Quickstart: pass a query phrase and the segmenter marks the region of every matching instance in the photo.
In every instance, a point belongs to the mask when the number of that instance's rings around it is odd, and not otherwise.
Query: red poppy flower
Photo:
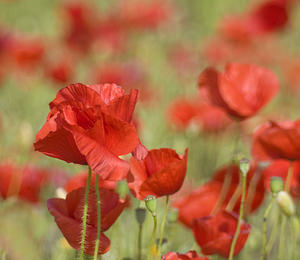
[[[218,170],[211,181],[205,184],[193,191],[188,195],[177,201],[172,205],[178,209],[179,215],[179,221],[191,228],[194,220],[203,217],[210,215],[213,213],[226,208],[234,193],[238,192],[239,182],[239,168],[235,165],[229,165]],[[259,207],[263,201],[264,197],[264,181],[263,176],[255,165],[251,167],[247,175],[245,209],[245,213],[251,213]],[[233,201],[232,210],[237,213],[239,213],[241,198],[241,190],[235,201]],[[223,195],[220,195],[222,191]],[[200,208],[199,205],[203,205]]]
[[[179,213],[178,217],[179,221],[188,227],[192,228],[193,221],[198,218],[206,216],[211,215],[219,199],[220,193],[222,189],[222,184],[218,182],[208,182],[200,187],[193,191],[188,195],[175,202],[173,205],[174,207],[178,208],[178,213]],[[230,198],[229,199],[227,195],[224,202],[220,207],[224,208],[228,202]]]
[[[40,198],[39,194],[42,187],[46,184],[48,176],[47,171],[43,170],[30,166],[26,166],[23,168],[17,167],[11,164],[7,163],[0,164],[0,194],[3,199],[6,199],[10,197],[18,197],[19,199],[34,203],[39,202]]]
[[[250,64],[229,63],[226,66],[225,72],[221,73],[212,68],[208,68],[203,71],[199,77],[198,85],[202,94],[213,104],[221,107],[229,114],[240,120],[245,119],[254,115],[268,103],[276,93],[279,85],[275,75],[270,71],[264,68]]]
[[[191,251],[190,251],[185,254],[180,254],[175,252],[171,252],[167,253],[163,258],[162,256],[162,260],[209,260],[209,258],[207,257],[200,257],[197,253],[197,252],[193,250]]]
[[[245,214],[254,212],[262,203],[264,198],[265,189],[264,188],[264,179],[260,169],[257,165],[251,164],[250,168],[247,174],[246,187],[246,195],[244,207],[245,207]],[[229,183],[230,187],[227,195],[230,199],[233,194],[233,190],[235,193],[237,188],[238,190],[240,179],[240,174],[239,167],[234,164],[227,166],[222,168],[216,172],[212,180],[213,181],[221,183],[223,185],[227,177],[230,181]],[[236,202],[234,205],[233,210],[234,212],[239,213],[241,200],[241,191]]]
[[[295,160],[300,160],[300,120],[295,121],[273,122],[269,122],[263,125],[255,132],[252,147],[252,154],[256,159],[261,160],[272,160],[276,159]]]
[[[192,100],[179,99],[174,101],[171,105],[168,113],[171,123],[174,123],[178,128],[185,129],[190,126],[197,127],[197,129],[202,130],[206,132],[218,132],[225,129],[229,125],[231,121],[223,110],[218,107],[207,104],[201,103],[196,100],[192,101]]]
[[[291,166],[291,162],[286,160],[275,160],[267,167],[262,171],[262,174],[264,178],[265,188],[266,190],[270,190],[270,179],[275,176],[280,177],[281,177],[284,183],[285,183],[288,173],[289,169]],[[290,181],[290,191],[292,196],[295,197],[300,198],[300,161],[297,161],[293,162],[293,172],[292,177]]]
[[[79,250],[80,246],[82,230],[82,220],[85,188],[79,188],[67,194],[66,199],[53,198],[48,200],[47,205],[50,212],[55,218],[56,223],[64,236],[69,243],[74,249]],[[98,254],[104,254],[109,250],[110,244],[110,240],[102,233],[110,228],[110,227],[116,220],[122,212],[128,201],[122,202],[119,201],[119,196],[113,191],[101,188],[100,190],[101,210],[101,230],[100,245]],[[97,235],[97,203],[95,189],[91,188],[89,193],[88,204],[87,233],[85,243],[85,253],[92,256],[94,253],[95,242]]]
[[[50,112],[46,122],[42,128],[38,133],[34,144],[35,150],[39,151],[49,156],[69,162],[80,164],[89,164],[93,171],[100,174],[105,179],[109,179],[112,173],[114,168],[119,168],[119,179],[124,178],[128,171],[128,164],[117,157],[132,152],[139,143],[139,139],[135,127],[132,123],[132,117],[138,94],[136,90],[132,90],[128,96],[121,87],[113,84],[95,85],[84,85],[79,83],[77,84],[72,84],[67,87],[60,90],[55,98],[50,104]]]
[[[187,150],[185,151],[185,155],[183,156],[178,155],[175,150],[164,148],[159,149],[154,149],[149,151],[146,157],[142,160],[138,160],[134,158],[131,158],[130,163],[130,172],[128,175],[128,184],[131,191],[135,197],[142,200],[149,195],[154,195],[158,197],[172,194],[178,191],[182,185],[185,177],[187,165]]]
[[[208,255],[217,254],[225,258],[229,256],[230,249],[234,235],[235,234],[238,220],[238,215],[232,212],[222,211],[215,215],[208,216],[195,220],[193,226],[193,230],[196,241],[201,248],[203,254]],[[251,225],[242,222],[240,231],[235,248],[234,255],[238,254],[244,246],[246,242],[251,229]]]

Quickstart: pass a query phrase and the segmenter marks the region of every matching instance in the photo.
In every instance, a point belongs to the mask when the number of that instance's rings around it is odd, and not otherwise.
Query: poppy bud
[[[289,216],[293,216],[295,213],[295,207],[291,197],[286,191],[280,191],[277,196],[277,202],[281,211],[286,215]]]
[[[140,207],[135,209],[136,219],[140,226],[141,225],[144,223],[146,215],[146,210],[143,208]]]
[[[270,184],[270,189],[273,194],[276,194],[283,190],[283,182],[281,177],[273,176],[275,177],[271,177]]]
[[[157,206],[156,197],[152,195],[148,195],[144,200],[147,208],[153,216],[156,216],[156,208]]]
[[[116,191],[119,195],[120,199],[124,201],[129,191],[128,185],[126,181],[124,180],[122,180],[118,182],[116,187]]]
[[[178,217],[178,209],[172,209],[168,212],[167,219],[169,223],[175,223],[177,221]]]
[[[240,160],[239,161],[239,168],[243,175],[246,176],[248,172],[250,167],[249,160],[245,158],[244,158]]]

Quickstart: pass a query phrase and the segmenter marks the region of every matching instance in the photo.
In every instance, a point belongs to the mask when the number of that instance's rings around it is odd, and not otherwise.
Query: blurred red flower
[[[0,194],[3,199],[6,199],[10,197],[17,197],[22,200],[34,203],[38,202],[40,199],[40,192],[43,186],[47,183],[48,179],[48,173],[46,170],[38,169],[32,166],[17,167],[12,164],[8,163],[4,163],[0,165]]]
[[[171,252],[167,253],[163,258],[162,256],[162,260],[209,260],[209,258],[207,257],[200,257],[197,253],[196,251],[192,250],[184,254],[177,253],[175,252]]]
[[[139,90],[139,99],[142,101],[149,101],[153,98],[153,94],[150,89],[146,74],[142,66],[134,63],[108,63],[101,67],[95,69],[93,78],[95,78],[96,82],[100,84],[107,83],[116,84],[124,87],[124,89],[134,88]]]
[[[118,158],[118,156],[127,154],[133,151],[139,143],[139,139],[135,127],[132,122],[132,116],[137,99],[138,94],[137,90],[131,90],[130,94],[126,94],[122,88],[114,84],[94,85],[84,85],[79,83],[72,84],[60,90],[55,98],[50,104],[50,111],[46,122],[42,128],[38,133],[34,145],[35,150],[43,153],[49,156],[69,162],[80,164],[88,164],[96,173],[101,175],[103,179],[108,179],[117,166],[120,179],[124,178],[128,171],[128,164],[124,161]]]
[[[201,218],[195,220],[193,226],[193,230],[196,241],[201,248],[203,254],[208,255],[217,254],[225,258],[227,258],[229,255],[231,244],[236,230],[238,219],[238,215],[232,212],[222,211],[214,215],[208,216]],[[251,229],[250,225],[244,222],[242,222],[240,231],[235,248],[234,255],[238,254],[244,246],[246,242]]]
[[[264,178],[265,188],[266,190],[270,190],[270,181],[271,177],[278,176],[276,177],[281,177],[284,183],[286,182],[286,177],[287,179],[289,169],[291,165],[291,162],[286,160],[273,160],[271,164],[262,171],[262,174]],[[290,192],[293,197],[295,197],[300,198],[300,161],[297,161],[293,162],[293,171],[292,176],[290,182]]]
[[[246,187],[246,196],[244,204],[245,210],[245,214],[254,212],[262,203],[264,198],[265,189],[264,188],[264,179],[262,173],[261,174],[262,169],[255,164],[251,164],[250,168],[247,174]],[[228,199],[232,197],[233,193],[232,192],[239,188],[240,177],[240,173],[239,168],[236,164],[232,164],[218,170],[214,175],[212,181],[218,182],[221,184],[225,183],[226,179],[230,180],[229,184],[230,186],[229,191],[227,195]],[[233,211],[239,214],[241,199],[241,190],[238,197],[238,198],[234,204]]]
[[[261,126],[254,134],[252,148],[252,155],[258,160],[272,160],[276,159],[295,160],[300,160],[300,120],[295,121],[269,122]]]
[[[173,7],[169,4],[165,3],[165,1],[160,1],[157,0],[153,1],[147,1],[149,2],[141,1],[131,1],[121,2],[118,14],[119,18],[127,29],[154,29],[163,23],[170,19],[173,12]]]
[[[223,130],[230,124],[231,120],[226,114],[223,110],[216,106],[213,106],[209,104],[202,103],[197,100],[178,99],[178,100],[173,101],[169,108],[168,115],[170,121],[176,126],[180,129],[186,129],[190,127],[197,127],[198,131],[202,130],[206,132],[216,133]]]
[[[31,71],[38,68],[42,64],[44,60],[45,54],[45,47],[43,42],[41,39],[28,37],[24,36],[13,37],[8,48],[11,55],[12,60],[17,69],[20,69],[24,71]]]
[[[277,92],[279,84],[275,75],[267,69],[254,65],[250,64],[228,63],[225,68],[225,72],[221,73],[213,68],[208,68],[203,71],[199,77],[198,84],[201,93],[209,102],[222,108],[230,115],[240,120],[253,116],[269,102]]]
[[[183,156],[178,155],[175,150],[164,148],[159,149],[154,149],[149,151],[146,157],[142,160],[138,160],[132,157],[130,161],[130,172],[127,178],[128,184],[131,191],[136,198],[142,200],[149,195],[154,195],[158,197],[172,194],[178,191],[182,185],[185,177],[187,165],[187,150],[185,151],[185,155]]]
[[[55,218],[57,225],[68,242],[74,249],[79,250],[82,231],[82,220],[85,188],[79,188],[67,194],[66,199],[53,198],[48,200],[47,203],[48,209]],[[98,254],[104,254],[110,249],[110,241],[104,234],[116,220],[125,208],[128,201],[120,202],[119,197],[114,191],[100,188],[99,190],[100,194],[101,216],[101,230],[100,245]],[[95,189],[92,187],[89,192],[88,204],[87,230],[85,244],[85,253],[92,256],[94,253],[95,242],[97,235],[97,203]]]
[[[219,199],[220,193],[222,189],[222,184],[218,182],[211,181],[194,190],[188,195],[180,199],[173,204],[174,207],[178,208],[178,220],[188,227],[192,228],[193,221],[198,218],[210,215],[214,209]],[[224,208],[229,201],[230,197],[226,196],[224,203],[220,204],[221,208]]]
[[[74,65],[65,57],[61,57],[61,58],[57,60],[54,62],[49,62],[45,67],[45,71],[46,75],[53,83],[58,84],[58,86],[69,84],[72,80],[74,75]]]
[[[276,32],[281,30],[286,27],[289,20],[290,1],[269,0],[260,3],[256,6],[254,6],[250,12],[242,15],[225,19],[222,24],[221,31],[224,35],[230,39],[239,41],[240,42],[247,42],[250,40],[255,40],[259,36]]]
[[[85,2],[70,2],[63,5],[63,17],[66,23],[66,26],[64,39],[68,46],[82,54],[86,54],[91,48],[95,40],[96,32],[97,25],[99,21],[98,15],[94,6],[90,6]]]
[[[226,208],[231,200],[232,210],[237,213],[239,213],[242,192],[239,188],[239,183],[240,175],[238,166],[232,164],[217,170],[210,182],[206,183],[193,191],[188,195],[175,202],[172,206],[178,208],[179,216],[179,221],[188,227],[192,227],[193,222],[195,219],[207,216]],[[245,207],[245,214],[253,213],[263,202],[265,189],[264,188],[264,178],[257,166],[252,165],[247,175]],[[234,201],[232,200],[233,193],[237,195]],[[203,205],[200,208],[199,205]]]

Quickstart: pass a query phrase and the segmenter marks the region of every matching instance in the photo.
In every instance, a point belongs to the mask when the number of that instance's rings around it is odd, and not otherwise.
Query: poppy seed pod
[[[156,197],[152,195],[148,195],[144,200],[147,208],[150,213],[154,216],[156,215],[156,211],[157,205]]]
[[[270,189],[273,194],[276,194],[282,191],[283,189],[283,182],[282,178],[275,176],[273,177],[271,177],[270,184]]]
[[[289,217],[294,215],[295,213],[295,207],[292,199],[290,195],[285,191],[280,191],[277,196],[277,203],[280,209],[285,215],[289,216]]]
[[[141,225],[144,223],[146,215],[146,210],[144,208],[138,207],[140,208],[136,208],[135,211],[136,219],[140,226]]]
[[[248,159],[244,158],[240,160],[239,163],[239,168],[243,175],[244,176],[246,176],[250,168],[250,164]]]

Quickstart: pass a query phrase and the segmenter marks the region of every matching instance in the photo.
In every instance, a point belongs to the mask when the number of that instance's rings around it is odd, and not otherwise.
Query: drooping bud
[[[244,158],[243,157],[240,161],[239,159],[239,168],[243,175],[246,176],[250,168],[250,163],[248,159]]]
[[[146,209],[141,207],[139,207],[135,209],[136,219],[140,226],[141,225],[144,223],[146,215]]]
[[[153,195],[148,195],[144,200],[147,208],[150,213],[154,216],[156,216],[156,212],[157,204],[156,197]]]
[[[277,195],[277,199],[276,197],[277,203],[280,209],[285,215],[289,216],[293,216],[295,213],[295,207],[292,199],[290,195],[285,191],[280,191]]]
[[[283,190],[283,181],[281,177],[273,176],[275,177],[271,177],[270,182],[270,189],[273,194],[276,194]]]
[[[168,222],[171,223],[175,223],[177,221],[178,217],[178,209],[173,208],[169,210],[167,217]]]
[[[116,191],[119,195],[120,199],[124,201],[125,200],[127,195],[129,192],[129,188],[127,182],[124,180],[122,180],[118,182],[116,186]]]

